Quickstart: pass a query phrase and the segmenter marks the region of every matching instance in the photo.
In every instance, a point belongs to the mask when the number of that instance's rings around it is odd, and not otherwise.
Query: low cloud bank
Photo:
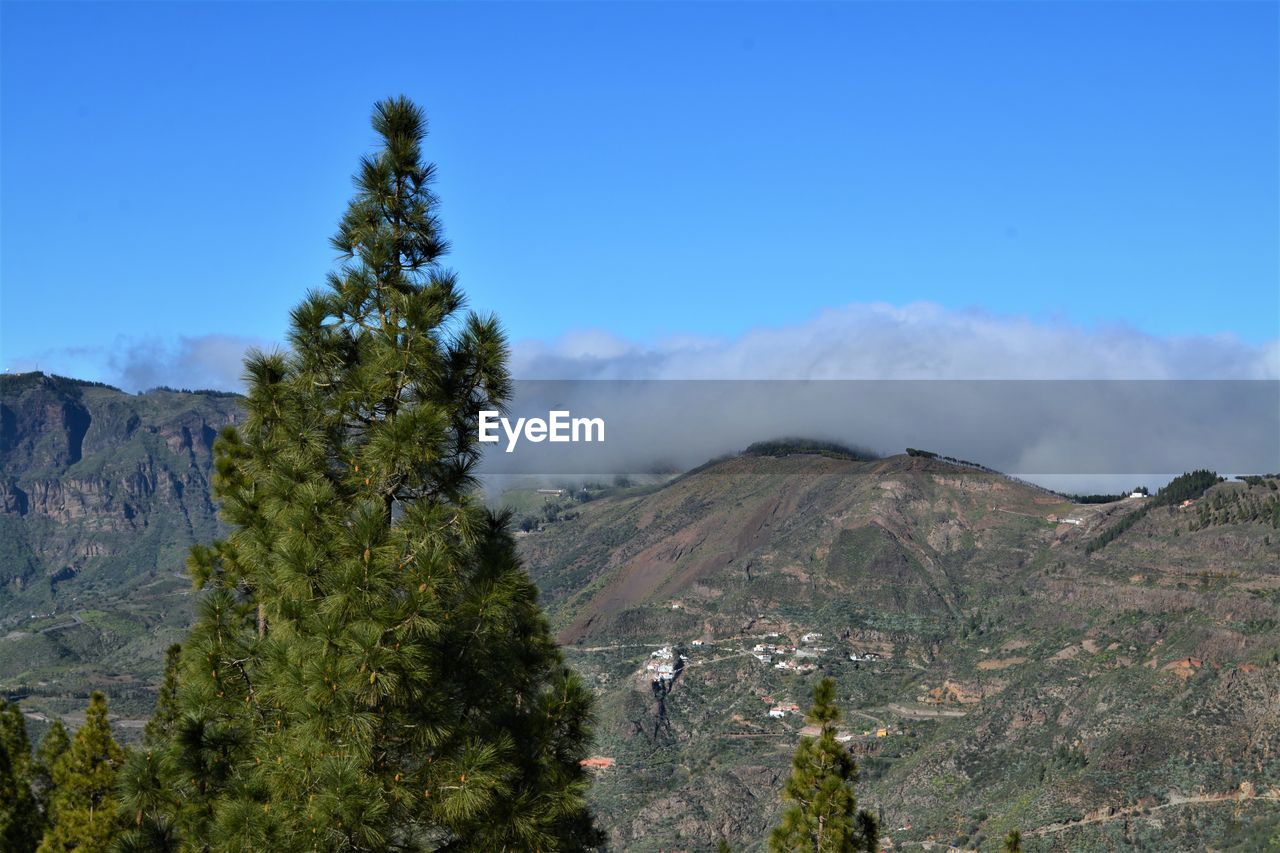
[[[658,461],[686,466],[739,450],[751,442],[788,435],[836,440],[896,453],[908,444],[968,458],[1056,486],[1088,491],[1134,482],[1139,471],[1168,471],[1145,477],[1149,484],[1201,464],[1227,461],[1228,445],[1274,447],[1275,419],[1265,412],[1280,380],[1280,339],[1256,345],[1228,335],[1161,337],[1120,325],[1089,327],[917,303],[900,306],[876,303],[825,310],[807,322],[752,330],[733,338],[683,336],[644,344],[601,331],[582,330],[553,341],[522,340],[513,347],[512,372],[522,380],[649,380],[642,393],[611,381],[593,389],[578,383],[556,388],[551,395],[585,416],[603,400],[612,417],[609,446],[575,458],[563,455],[517,464],[504,453],[490,453],[485,463],[497,472],[535,471],[544,475],[644,471]],[[215,334],[171,340],[119,338],[111,347],[60,349],[8,363],[10,370],[38,369],[108,382],[134,392],[158,386],[242,391],[242,359],[249,347],[271,348],[271,342],[233,335]],[[696,394],[652,380],[946,380],[927,392],[912,391],[910,404],[883,405],[899,388],[876,388],[877,406],[834,410],[827,406],[777,405],[778,395],[756,389],[723,391],[722,417],[699,411],[697,435],[685,429]],[[1148,399],[1121,386],[1084,390],[1030,406],[1020,392],[1010,395],[1010,416],[994,431],[990,409],[971,401],[983,396],[958,380],[1233,380],[1195,391],[1203,405],[1188,402],[1185,394],[1154,390]],[[531,399],[530,415],[550,399],[545,385]],[[1206,446],[1207,438],[1221,435],[1223,447]],[[1271,455],[1250,453],[1266,468]],[[1175,471],[1154,464],[1176,458]],[[942,394],[954,397],[950,404],[933,405]],[[1102,457],[1093,452],[1105,443],[1113,449]],[[1254,473],[1247,465],[1224,473]]]
[[[1064,323],[1048,323],[972,310],[958,311],[927,302],[904,305],[855,304],[822,312],[807,323],[751,331],[732,339],[680,337],[649,344],[631,342],[602,331],[578,331],[553,342],[523,341],[514,347],[514,375],[530,379],[1280,379],[1280,339],[1256,346],[1230,336],[1158,337],[1120,325],[1090,328]]]
[[[1056,488],[1109,491],[1143,482],[1155,487],[1179,472],[1207,464],[1228,473],[1251,473],[1276,464],[1276,383],[1280,378],[1280,340],[1254,345],[1229,335],[1161,337],[1120,325],[1088,327],[915,303],[907,305],[859,304],[824,311],[806,323],[754,330],[729,339],[686,337],[641,344],[601,331],[578,331],[553,342],[525,341],[514,346],[514,374],[526,380],[649,380],[627,391],[624,383],[575,384],[558,393],[567,400],[577,396],[587,416],[593,401],[609,400],[598,408],[630,412],[612,434],[624,440],[606,451],[596,448],[576,454],[581,472],[598,468],[590,460],[615,458],[622,466],[651,458],[688,462],[738,450],[753,441],[789,435],[836,440],[894,453],[909,445],[969,458]],[[852,405],[804,404],[802,382],[787,382],[770,392],[748,382],[713,386],[726,395],[719,412],[693,408],[696,395],[672,380],[936,380],[920,388],[892,382],[847,391]],[[567,448],[555,459],[545,446],[526,451],[524,464],[485,460],[499,469],[570,471]],[[1038,380],[1026,385],[985,386],[960,380]],[[1183,385],[1172,380],[1218,380]],[[1054,380],[1104,380],[1082,384]]]

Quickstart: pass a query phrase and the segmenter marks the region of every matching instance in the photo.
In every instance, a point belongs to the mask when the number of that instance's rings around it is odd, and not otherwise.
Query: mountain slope
[[[696,849],[724,834],[743,844],[761,840],[777,806],[776,793],[802,720],[768,716],[770,706],[805,702],[810,684],[823,672],[838,678],[853,749],[862,755],[864,799],[882,811],[895,842],[937,840],[980,846],[1018,826],[1040,847],[1111,849],[1125,841],[1153,849],[1201,849],[1200,836],[1229,840],[1240,820],[1275,812],[1267,799],[1245,799],[1238,815],[1201,795],[1268,791],[1280,782],[1280,670],[1276,665],[1280,555],[1275,527],[1260,521],[1199,526],[1197,508],[1156,508],[1110,544],[1090,554],[1085,545],[1141,505],[1139,499],[1085,507],[995,474],[914,456],[861,462],[800,456],[729,459],[655,490],[590,501],[565,520],[522,538],[522,548],[575,664],[593,679],[601,698],[600,751],[617,763],[600,775],[595,794],[616,845],[630,849]],[[1200,503],[1229,500],[1248,507],[1274,493],[1271,482],[1219,484]],[[655,681],[645,663],[664,644],[685,658],[671,682]]]
[[[220,529],[208,486],[213,442],[219,429],[239,418],[238,397],[214,392],[193,393],[158,390],[134,396],[110,387],[35,373],[4,377],[0,382],[0,677],[11,690],[47,698],[47,707],[76,706],[89,687],[110,686],[114,709],[142,715],[150,711],[149,679],[156,673],[165,645],[181,636],[190,618],[189,581],[185,576],[185,557],[190,544],[215,539]]]

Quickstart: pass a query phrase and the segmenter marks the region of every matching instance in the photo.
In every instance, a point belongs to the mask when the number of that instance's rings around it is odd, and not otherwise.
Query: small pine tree
[[[108,853],[119,834],[121,825],[115,788],[118,771],[124,760],[123,751],[112,737],[107,715],[107,701],[103,694],[95,691],[92,695],[84,726],[78,731],[68,750],[57,760],[52,772],[54,787],[50,798],[49,825],[38,849],[40,853]]]
[[[162,683],[159,690],[154,714],[145,727],[143,741],[144,748],[152,749],[168,741],[180,712],[178,701],[178,669],[180,661],[181,649],[180,644],[173,644],[167,649]]]
[[[204,597],[178,669],[178,707],[167,743],[131,758],[122,787],[132,849],[164,849],[169,842],[239,850],[304,847],[318,851],[580,849],[599,840],[584,802],[590,694],[564,663],[517,554],[506,516],[490,515],[476,495],[478,411],[501,407],[509,392],[505,339],[494,319],[465,314],[455,275],[439,264],[445,247],[430,186],[435,168],[421,158],[426,117],[401,97],[376,104],[373,123],[382,149],[361,161],[354,197],[332,243],[347,260],[322,291],[313,292],[293,311],[288,353],[254,353],[246,360],[246,418],[241,427],[225,430],[215,446],[215,493],[232,533],[221,543],[193,549],[189,565]]]
[[[1020,830],[1014,829],[1009,832],[1003,840],[1002,849],[1003,853],[1022,853],[1022,840]]]
[[[71,741],[64,724],[56,717],[42,739],[36,751],[32,768],[32,788],[42,814],[48,815],[49,799],[53,790],[53,768],[70,747]]]
[[[835,703],[836,687],[833,679],[825,678],[814,688],[814,702],[805,719],[821,729],[816,737],[802,737],[794,756],[792,774],[783,788],[782,797],[787,806],[778,825],[770,835],[770,849],[778,853],[851,853],[855,851],[875,852],[878,840],[878,827],[874,816],[864,810],[858,811],[854,787],[857,776],[856,764],[847,749],[836,740],[840,712]]]
[[[25,720],[18,704],[0,700],[0,747],[9,753],[15,772],[21,774],[25,780],[29,776],[31,760],[30,743],[26,729]]]
[[[29,742],[23,717],[19,706],[0,700],[0,850],[24,853],[34,850],[40,837],[42,826],[41,816],[32,789],[32,765]]]

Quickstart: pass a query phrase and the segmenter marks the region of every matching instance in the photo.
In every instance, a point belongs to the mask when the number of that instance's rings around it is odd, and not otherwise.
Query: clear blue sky
[[[758,326],[801,321],[829,305],[920,300],[1085,324],[1121,322],[1158,335],[1231,333],[1251,343],[1276,339],[1280,326],[1278,4],[1246,2],[1027,3],[613,4],[3,3],[2,341],[4,363],[52,349],[109,345],[115,338],[223,333],[281,340],[288,308],[331,267],[328,239],[343,209],[357,158],[374,143],[367,115],[376,98],[403,92],[427,107],[453,264],[475,307],[498,312],[514,338],[549,338],[586,326],[641,340],[686,333],[730,336]]]

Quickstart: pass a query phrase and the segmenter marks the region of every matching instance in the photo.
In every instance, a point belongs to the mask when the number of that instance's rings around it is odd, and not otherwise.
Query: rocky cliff
[[[219,430],[239,418],[238,397],[222,393],[157,390],[133,396],[112,387],[30,372],[0,379],[0,637],[0,675],[14,691],[46,689],[55,695],[79,693],[89,685],[72,676],[77,667],[115,660],[134,663],[129,677],[144,675],[156,664],[163,642],[178,635],[189,618],[189,584],[182,575],[186,551],[192,543],[215,538],[220,530],[209,487],[213,443]]]

